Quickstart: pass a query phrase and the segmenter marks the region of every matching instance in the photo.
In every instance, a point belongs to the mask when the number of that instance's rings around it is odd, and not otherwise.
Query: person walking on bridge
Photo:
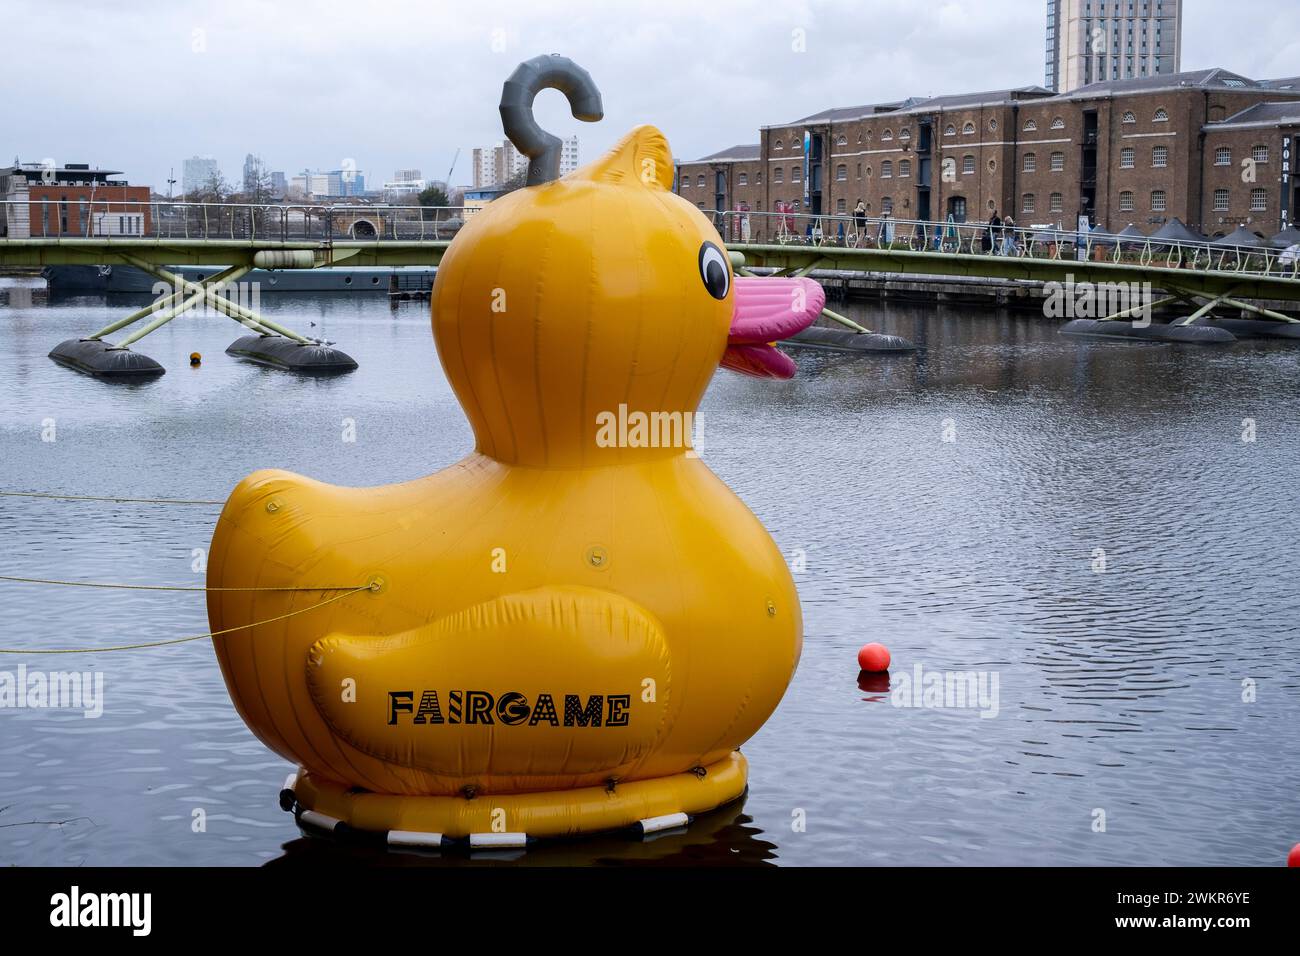
[[[1016,255],[1018,250],[1016,228],[1015,220],[1011,216],[1007,216],[1002,222],[1003,240],[1001,254],[1005,256],[1012,256]]]
[[[982,238],[982,249],[984,253],[996,252],[999,242],[1002,222],[996,210],[994,210],[988,222],[988,226]]]

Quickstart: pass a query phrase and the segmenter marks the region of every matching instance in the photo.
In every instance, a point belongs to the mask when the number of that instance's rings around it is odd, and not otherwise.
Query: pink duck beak
[[[734,281],[734,310],[726,349],[721,361],[722,367],[754,377],[786,380],[796,375],[797,365],[790,357],[774,346],[776,342],[791,337],[813,324],[825,306],[825,292],[818,282],[808,278],[758,277],[735,276]]]

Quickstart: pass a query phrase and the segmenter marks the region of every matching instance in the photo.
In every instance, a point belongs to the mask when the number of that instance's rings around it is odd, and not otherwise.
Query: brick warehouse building
[[[1133,223],[1147,233],[1174,217],[1214,237],[1242,225],[1266,237],[1293,221],[1300,200],[1289,167],[1292,145],[1300,134],[1300,79],[1257,81],[1218,68],[1198,71],[1095,83],[1059,96],[1039,86],[834,109],[759,130],[759,144],[737,146],[678,166],[677,192],[702,209],[846,216],[862,198],[870,215],[929,221],[984,221],[995,211],[1021,224],[1074,227],[1080,215],[1113,232]],[[748,225],[755,238],[771,238],[772,223],[758,215]]]
[[[40,164],[23,164],[0,169],[0,200],[6,201],[0,216],[0,235],[12,238],[111,235],[144,236],[151,230],[150,188],[110,179],[117,171],[92,169],[88,164],[68,164],[64,166],[48,166]]]

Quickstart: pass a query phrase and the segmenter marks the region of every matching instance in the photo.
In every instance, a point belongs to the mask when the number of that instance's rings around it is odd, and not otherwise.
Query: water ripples
[[[1300,352],[1291,345],[1244,343],[1225,349],[1072,342],[1037,320],[845,306],[859,320],[929,345],[915,357],[853,357],[800,351],[801,377],[781,385],[718,375],[701,410],[704,458],[762,518],[798,572],[807,633],[802,664],[778,712],[745,749],[752,766],[750,797],[647,858],[752,863],[1006,864],[1275,863],[1300,831],[1293,776],[1300,763],[1300,596],[1290,564],[1300,520],[1296,503]],[[469,447],[469,432],[437,365],[424,312],[371,299],[267,299],[266,311],[293,326],[315,320],[362,362],[357,374],[331,381],[298,380],[227,360],[221,352],[237,331],[214,320],[176,321],[148,339],[148,352],[173,371],[149,386],[115,389],[57,368],[44,355],[51,345],[126,310],[86,300],[7,310],[0,331],[15,374],[0,382],[0,489],[220,499],[242,474],[272,465],[351,485],[400,481],[450,464]],[[98,720],[67,711],[0,710],[0,825],[0,862],[80,864],[304,864],[357,852],[301,840],[274,798],[288,767],[253,738],[231,707],[210,646],[202,642],[137,655],[25,660],[27,667],[101,671],[107,706]],[[146,583],[202,583],[191,566],[208,542],[218,509],[0,499],[0,573]],[[164,639],[207,630],[202,595],[62,590],[3,584],[3,644],[115,643]],[[890,697],[921,673],[984,673],[998,678],[997,710],[894,706]],[[532,863],[642,859],[615,840],[529,855]],[[883,640],[895,655],[891,678],[859,686],[853,655],[866,640]],[[182,361],[192,349],[211,357],[194,373]],[[356,445],[339,440],[343,418],[356,422]],[[58,442],[39,441],[43,420],[56,420]],[[1241,441],[1245,419],[1255,421],[1256,442]],[[194,810],[206,813],[206,832],[194,833]],[[1106,833],[1094,832],[1095,811],[1105,811]]]

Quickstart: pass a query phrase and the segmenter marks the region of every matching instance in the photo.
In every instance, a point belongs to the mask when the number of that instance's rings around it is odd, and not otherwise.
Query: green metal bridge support
[[[104,378],[137,378],[164,374],[163,366],[130,347],[187,311],[203,306],[231,318],[254,334],[242,336],[226,350],[229,354],[276,368],[315,374],[345,372],[358,367],[352,358],[329,343],[303,335],[273,321],[223,295],[253,269],[328,268],[344,263],[357,266],[436,265],[448,245],[448,240],[317,242],[290,242],[265,240],[108,238],[61,238],[57,239],[0,239],[0,267],[42,267],[52,265],[122,265],[137,268],[172,286],[175,291],[85,337],[58,343],[49,357],[69,367]],[[186,280],[165,267],[189,264],[227,267],[199,283]],[[145,319],[150,320],[114,344],[104,339]]]

